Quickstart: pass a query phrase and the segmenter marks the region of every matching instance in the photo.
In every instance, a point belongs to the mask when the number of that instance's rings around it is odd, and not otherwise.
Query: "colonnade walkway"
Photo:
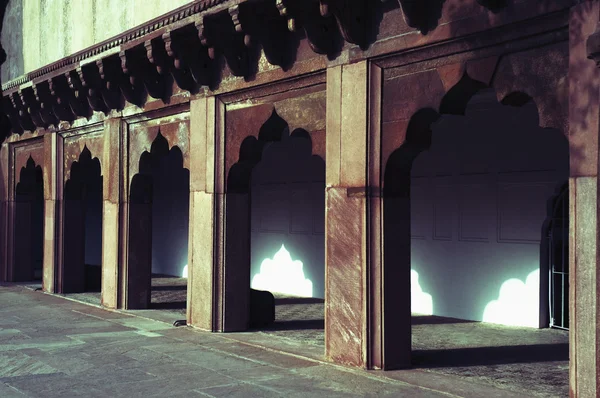
[[[0,284],[0,397],[136,397],[222,396],[233,397],[321,397],[383,396],[438,397],[484,397],[563,396],[568,395],[568,334],[562,331],[502,327],[435,317],[413,316],[413,369],[387,372],[351,369],[327,363],[323,359],[323,346],[319,344],[319,328],[303,330],[308,341],[302,341],[301,334],[281,334],[281,327],[258,332],[219,334],[205,332],[186,327],[175,327],[168,323],[168,311],[146,310],[133,314],[121,311],[109,311],[55,295],[43,293],[21,284]],[[308,303],[315,316],[323,304]],[[282,299],[282,305],[303,305]],[[149,319],[162,313],[162,319]]]

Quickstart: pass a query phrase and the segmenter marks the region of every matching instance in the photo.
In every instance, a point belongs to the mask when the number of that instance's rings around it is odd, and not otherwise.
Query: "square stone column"
[[[190,104],[190,196],[188,262],[187,315],[187,324],[206,330],[215,331],[222,330],[220,318],[219,280],[217,276],[216,262],[217,234],[220,216],[215,213],[218,195],[215,188],[215,158],[216,118],[218,101],[213,97],[194,99]]]
[[[569,296],[570,380],[570,397],[600,397],[600,271],[598,253],[599,222],[598,165],[598,143],[600,132],[600,71],[588,57],[593,59],[600,65],[600,26],[598,22],[600,8],[598,0],[581,3],[571,8],[570,16],[569,53],[569,134],[570,151],[569,212],[570,221],[569,262]]]
[[[104,151],[102,159],[103,191],[102,251],[102,277],[101,300],[103,306],[113,309],[123,305],[119,302],[121,297],[120,266],[126,261],[125,250],[127,242],[124,233],[126,229],[127,211],[126,203],[122,199],[122,193],[127,184],[123,184],[121,177],[123,168],[121,127],[121,119],[111,118],[104,122]]]
[[[60,214],[62,195],[63,156],[62,145],[62,138],[56,133],[47,133],[44,137],[43,181],[44,189],[44,231],[43,254],[43,280],[42,282],[44,291],[53,293],[57,292],[57,284],[56,284],[62,241]]]
[[[11,225],[8,218],[12,216],[10,210],[13,207],[10,200],[9,189],[9,177],[10,169],[8,152],[9,150],[9,146],[6,142],[1,144],[0,149],[0,175],[2,179],[0,182],[0,262],[0,282],[4,282],[8,281],[8,268],[9,248],[8,244],[10,239],[12,238],[12,234],[9,234],[9,225]]]
[[[382,76],[378,66],[364,62],[328,68],[327,75],[326,202],[326,262],[325,335],[326,357],[334,362],[360,367],[383,369],[408,366],[410,361],[410,265],[403,271],[392,268],[384,269],[383,244],[383,213],[380,120]],[[384,308],[388,309],[388,316],[387,320]]]

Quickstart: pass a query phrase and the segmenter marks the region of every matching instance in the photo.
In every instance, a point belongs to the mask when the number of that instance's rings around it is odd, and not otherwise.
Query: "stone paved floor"
[[[229,334],[214,334],[183,327],[176,328],[164,323],[93,307],[57,296],[34,291],[21,286],[1,285],[0,290],[0,398],[21,397],[176,397],[204,396],[213,397],[376,397],[499,397],[526,396],[483,383],[467,382],[455,376],[432,375],[420,370],[407,370],[390,377],[382,372],[372,372],[350,369],[258,347],[252,344],[231,339]]]
[[[464,321],[449,318],[425,316],[413,316],[413,366],[431,374],[456,376],[466,381],[474,380],[532,396],[556,397],[568,396],[568,332],[551,329],[538,329],[511,327]],[[324,346],[324,304],[318,300],[306,300],[276,295],[276,324],[272,327],[251,333],[229,334],[230,338],[241,342],[274,348],[319,360],[323,360]],[[137,315],[169,323],[179,319],[185,319],[186,280],[181,278],[153,278],[152,304],[159,309],[130,311]],[[72,298],[99,304],[99,296],[87,293],[83,295],[67,295]],[[396,377],[397,372],[386,372],[386,377]]]

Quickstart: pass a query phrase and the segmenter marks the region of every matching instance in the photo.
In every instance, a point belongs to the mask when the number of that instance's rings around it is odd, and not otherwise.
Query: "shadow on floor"
[[[413,315],[411,318],[412,325],[448,324],[469,323],[475,323],[476,321],[465,320],[438,316],[422,315]]]
[[[479,366],[524,363],[552,362],[553,361],[569,361],[569,347],[568,343],[560,343],[558,344],[548,344],[513,346],[448,349],[436,350],[412,350],[412,362],[415,367],[422,368],[456,367]]]
[[[298,304],[324,304],[324,299],[314,298],[287,297],[283,298],[275,298],[275,305]]]
[[[148,309],[186,309],[186,301],[173,301],[175,302],[171,302],[151,303]]]
[[[187,285],[180,285],[174,286],[170,285],[166,285],[164,286],[152,286],[152,291],[176,291],[187,290]]]
[[[288,321],[276,321],[271,325],[267,327],[256,329],[257,330],[267,331],[298,330],[324,329],[324,320],[292,320]]]

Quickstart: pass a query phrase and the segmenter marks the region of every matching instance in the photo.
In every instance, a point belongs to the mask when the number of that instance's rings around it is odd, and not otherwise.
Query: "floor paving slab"
[[[523,395],[512,386],[500,385],[480,376],[477,383],[465,376],[475,365],[451,375],[452,367],[433,369],[416,369],[394,372],[370,372],[342,367],[326,363],[321,352],[307,350],[298,341],[281,339],[267,333],[224,334],[203,332],[190,327],[178,327],[126,314],[119,314],[21,287],[0,286],[0,307],[13,323],[0,330],[0,397],[22,396],[35,397],[183,397],[198,396],[227,397],[355,397],[376,396],[387,397],[517,397]],[[29,338],[10,340],[10,344],[3,344],[2,338],[25,335]],[[277,341],[268,349],[260,347],[266,340]],[[545,396],[552,396],[548,391],[538,390]],[[553,367],[565,366],[559,360]],[[303,347],[309,356],[301,355]],[[463,324],[456,330],[465,331]],[[291,347],[292,353],[282,352]],[[508,364],[498,364],[499,369]],[[5,309],[14,306],[12,312]]]

